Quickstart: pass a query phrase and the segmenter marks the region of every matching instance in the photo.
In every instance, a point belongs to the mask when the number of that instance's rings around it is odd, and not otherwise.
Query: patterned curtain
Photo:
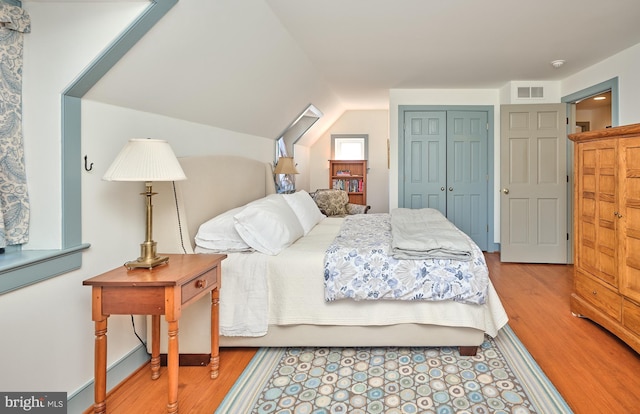
[[[30,18],[22,8],[0,3],[0,248],[10,245],[22,244],[28,242],[29,228],[29,202],[27,190],[22,130],[22,73],[23,33],[30,32]]]

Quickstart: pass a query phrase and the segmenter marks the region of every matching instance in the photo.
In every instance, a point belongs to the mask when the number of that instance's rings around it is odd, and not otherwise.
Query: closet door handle
[[[445,187],[441,187],[440,191],[441,189],[441,191],[445,191]]]
[[[449,191],[453,191],[453,187],[449,187]]]

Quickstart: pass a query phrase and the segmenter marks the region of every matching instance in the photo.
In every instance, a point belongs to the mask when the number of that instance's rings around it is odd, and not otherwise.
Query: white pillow
[[[306,236],[312,228],[323,219],[326,217],[320,210],[315,202],[309,194],[304,189],[292,194],[284,194],[283,196],[285,200],[294,212],[303,228],[304,232]]]
[[[227,252],[248,251],[253,249],[240,237],[235,227],[234,215],[243,210],[247,206],[242,206],[227,211],[209,220],[201,225],[195,237],[195,242],[197,246],[207,249],[219,252]]]
[[[236,230],[245,242],[257,251],[270,255],[276,255],[303,235],[304,231],[295,214],[281,195],[273,195],[253,202],[234,216]]]

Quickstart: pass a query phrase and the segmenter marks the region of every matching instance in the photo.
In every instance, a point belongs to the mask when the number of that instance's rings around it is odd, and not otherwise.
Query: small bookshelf
[[[366,193],[366,177],[367,173],[366,160],[330,160],[329,184],[329,188],[345,190],[349,195],[349,202],[355,204],[366,205],[367,200]]]

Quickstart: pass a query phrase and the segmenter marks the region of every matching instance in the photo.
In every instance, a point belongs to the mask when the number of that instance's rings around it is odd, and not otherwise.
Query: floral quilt
[[[467,238],[473,247],[472,261],[459,261],[451,259],[430,259],[422,260],[396,259],[391,256],[391,222],[389,214],[366,214],[346,217],[338,235],[326,251],[324,269],[325,301],[334,301],[342,299],[365,300],[401,300],[414,301],[418,300],[437,301],[450,300],[473,304],[484,304],[489,283],[488,271],[483,254],[477,246],[467,235],[460,231],[461,237]]]

